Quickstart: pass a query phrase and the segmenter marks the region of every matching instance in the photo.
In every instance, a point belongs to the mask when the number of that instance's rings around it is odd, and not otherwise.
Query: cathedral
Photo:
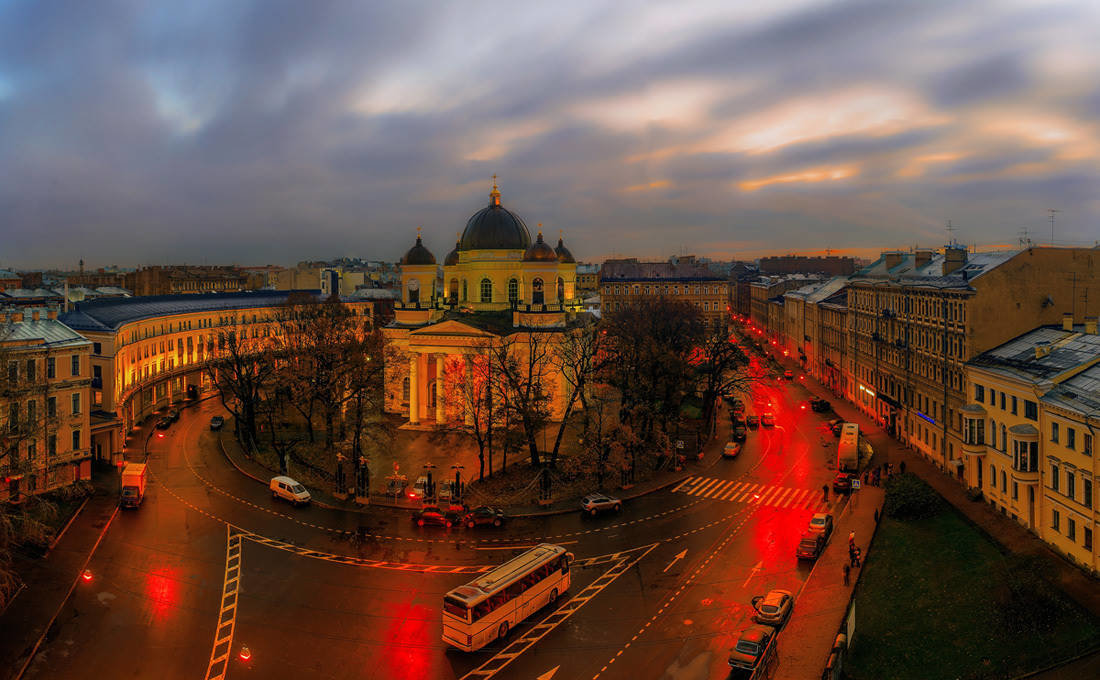
[[[575,291],[577,264],[560,237],[556,248],[546,242],[540,230],[534,239],[521,217],[503,206],[495,178],[488,205],[471,216],[456,244],[440,266],[418,232],[415,243],[400,260],[402,295],[394,310],[394,321],[382,330],[387,340],[385,411],[405,416],[409,425],[474,424],[467,387],[482,371],[474,370],[479,362],[484,362],[493,344],[506,343],[509,348],[522,348],[533,337],[552,344],[583,321],[582,302]],[[561,372],[549,372],[541,386],[548,396],[551,416],[557,420],[562,416],[565,387]]]

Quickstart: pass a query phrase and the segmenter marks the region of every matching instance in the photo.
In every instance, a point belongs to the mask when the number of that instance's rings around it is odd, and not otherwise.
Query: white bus
[[[859,429],[856,423],[844,423],[841,430],[840,440],[838,446],[837,467],[838,471],[857,472],[859,468]]]
[[[442,617],[444,642],[463,651],[474,651],[495,640],[505,638],[510,629],[547,604],[553,604],[570,586],[570,566],[574,556],[559,545],[540,544],[465,585],[456,588],[445,594]]]

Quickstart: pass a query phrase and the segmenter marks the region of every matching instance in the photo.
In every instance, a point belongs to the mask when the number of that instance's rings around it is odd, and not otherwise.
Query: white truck
[[[857,472],[859,467],[859,426],[854,423],[844,423],[842,427],[838,446],[837,467],[838,472]]]
[[[121,497],[120,506],[125,507],[138,507],[142,503],[146,487],[146,463],[127,463],[121,472]]]

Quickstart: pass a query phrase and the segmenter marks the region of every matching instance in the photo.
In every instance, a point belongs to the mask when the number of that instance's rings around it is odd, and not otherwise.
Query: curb
[[[86,568],[114,520],[119,512],[119,506],[116,505],[110,517],[102,529],[95,543],[77,572],[67,593],[45,627],[41,635],[35,643],[27,657],[17,673],[13,676],[13,680],[20,680],[26,672],[60,613],[71,598],[83,572]]]
[[[42,558],[47,558],[76,519],[81,513],[94,494],[94,490],[93,493],[88,495],[70,518],[66,524],[50,543]]]

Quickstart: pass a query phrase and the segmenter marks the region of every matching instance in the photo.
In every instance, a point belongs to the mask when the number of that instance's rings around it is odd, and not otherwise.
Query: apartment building
[[[749,283],[749,316],[754,323],[761,327],[766,327],[774,336],[779,331],[768,324],[769,304],[779,304],[770,302],[779,298],[788,291],[794,290],[822,280],[822,277],[802,274],[780,276],[761,276]],[[776,313],[773,309],[772,314]]]
[[[600,273],[601,313],[605,316],[618,310],[645,303],[649,299],[667,298],[684,301],[697,307],[708,327],[718,327],[727,323],[729,316],[728,306],[730,285],[728,276],[713,272],[704,264],[696,262],[692,256],[680,256],[676,262],[640,262],[635,258],[605,261]]]
[[[125,288],[131,291],[136,296],[147,296],[242,291],[251,287],[259,288],[263,282],[263,277],[253,277],[239,268],[231,266],[182,266],[155,266],[142,268],[125,274]]]
[[[987,502],[1043,539],[1064,556],[1095,574],[1100,568],[1094,538],[1098,522],[1096,484],[1100,476],[1095,437],[1100,424],[1100,343],[1095,316],[1079,325],[1067,314],[1062,325],[1037,328],[975,357],[966,364],[966,393],[969,401],[963,408],[963,451],[967,460],[966,484],[980,491]]]
[[[3,444],[0,461],[4,483],[0,488],[0,501],[18,501],[28,496],[51,490],[90,477],[90,355],[92,343],[57,319],[57,309],[22,308],[5,310],[0,319],[0,440]]]
[[[230,330],[246,338],[267,338],[278,332],[278,318],[291,298],[319,300],[319,291],[261,291],[105,299],[77,303],[73,310],[60,316],[63,323],[83,334],[91,344],[91,405],[96,415],[92,423],[92,448],[97,460],[120,462],[124,439],[143,419],[176,403],[195,398],[213,388],[205,368],[218,350],[220,332]],[[376,306],[384,304],[392,308],[392,300],[348,299],[343,302],[373,325]]]

